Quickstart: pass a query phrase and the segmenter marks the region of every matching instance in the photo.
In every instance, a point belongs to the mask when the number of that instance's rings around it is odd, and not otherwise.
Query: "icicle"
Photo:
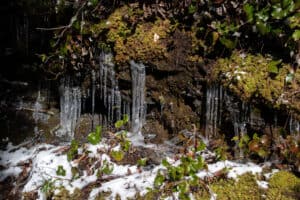
[[[96,87],[95,85],[96,77],[94,69],[92,72],[92,129],[94,129],[94,122],[95,106],[95,88],[96,90],[95,86]]]
[[[66,136],[69,138],[67,139],[72,139],[74,135],[74,133],[78,119],[80,118],[81,110],[81,92],[79,87],[71,87],[70,84],[70,80],[68,79],[59,87],[60,93],[60,129],[56,132],[57,136]]]
[[[138,64],[133,61],[130,61],[131,68],[132,82],[132,116],[131,114],[132,120],[132,132],[135,133],[140,133],[143,126],[145,122],[146,109],[145,104],[145,66],[142,64]]]
[[[207,87],[206,96],[206,109],[205,118],[206,116],[205,123],[205,129],[206,139],[209,139],[217,136],[217,132],[218,128],[221,124],[222,107],[223,101],[223,91],[222,87],[216,85],[212,85]]]
[[[34,109],[33,116],[32,116],[35,122],[34,133],[37,134],[38,134],[39,130],[38,132],[38,128],[37,125],[42,116],[41,115],[40,110],[42,109],[42,105],[40,103],[41,99],[40,90],[38,90],[38,93],[36,101],[34,105]]]
[[[116,116],[116,120],[120,120],[121,118],[121,106],[122,102],[121,98],[121,94],[117,86],[116,85],[115,94],[115,102]]]
[[[106,111],[107,115],[107,123],[112,123],[117,119],[121,119],[121,107],[122,103],[121,94],[118,87],[118,83],[115,76],[114,65],[112,61],[114,56],[110,53],[104,53],[102,52],[99,57],[100,67],[100,88],[101,94],[100,92],[100,97],[103,102],[105,111]]]

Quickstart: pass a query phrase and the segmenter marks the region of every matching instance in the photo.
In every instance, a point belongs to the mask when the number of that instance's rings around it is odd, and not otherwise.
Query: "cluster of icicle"
[[[240,139],[246,135],[247,135],[247,124],[251,125],[255,125],[255,121],[259,120],[254,114],[250,104],[237,100],[234,96],[230,94],[225,90],[218,84],[207,85],[206,94],[206,102],[205,106],[206,110],[205,115],[205,129],[206,139],[210,139],[218,137],[218,132],[222,122],[222,113],[225,108],[229,113],[230,120],[232,123],[234,130],[234,136]],[[292,116],[288,117],[288,130],[290,134],[299,139],[300,137],[300,125],[299,121]],[[236,148],[235,156],[238,158],[243,158],[244,154],[243,150],[239,149],[238,145],[238,141],[236,141]],[[277,116],[275,113],[274,118],[274,126],[277,127]],[[264,121],[259,123],[265,123]]]
[[[102,113],[100,116],[101,125],[106,127],[112,125],[116,121],[121,119],[124,114],[128,115],[131,120],[132,132],[136,133],[140,132],[145,122],[146,111],[145,96],[145,65],[131,61],[130,62],[132,78],[132,97],[131,101],[122,97],[116,76],[115,70],[115,66],[113,62],[113,55],[110,53],[105,53],[101,52],[99,58],[99,73],[95,73],[94,69],[91,73],[91,92],[89,92],[91,96],[92,119],[94,119],[96,98],[95,95],[98,88],[101,105],[102,105],[101,109]],[[68,136],[69,138],[73,138],[76,125],[81,113],[81,92],[79,87],[73,87],[69,78],[63,81],[60,87],[60,107],[61,111],[60,116],[60,128],[57,132],[57,136]],[[99,88],[96,87],[97,78],[99,81]]]
[[[63,79],[61,84],[59,88],[60,98],[60,128],[56,131],[57,136],[64,136],[65,140],[72,139],[74,136],[74,132],[81,113],[81,92],[80,88],[76,86],[72,86],[72,81],[71,83],[70,78],[66,78],[64,79]]]

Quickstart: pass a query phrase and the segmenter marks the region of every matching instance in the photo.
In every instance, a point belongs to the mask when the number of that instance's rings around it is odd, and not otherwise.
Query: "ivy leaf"
[[[251,22],[253,21],[254,17],[253,15],[254,11],[254,7],[253,6],[249,4],[245,4],[243,8],[246,14],[247,18],[248,21]]]
[[[59,165],[57,170],[56,173],[57,175],[61,176],[65,176],[66,175],[66,171],[63,167],[62,165]]]
[[[297,29],[297,31],[296,29],[292,35],[292,38],[296,41],[298,41],[300,38],[300,29]]]

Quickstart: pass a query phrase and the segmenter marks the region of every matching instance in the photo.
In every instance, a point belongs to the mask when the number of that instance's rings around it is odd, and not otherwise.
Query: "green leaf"
[[[124,123],[128,123],[129,119],[129,117],[126,113],[124,116],[123,114],[123,121]]]
[[[188,8],[188,13],[191,14],[195,13],[197,11],[197,7],[191,4]]]
[[[222,37],[219,39],[220,41],[226,48],[231,49],[235,48],[236,44],[237,43],[233,41],[224,37]]]
[[[57,169],[56,174],[60,176],[65,176],[66,175],[66,171],[63,167],[62,165],[59,165]]]
[[[98,4],[98,0],[89,0],[89,2],[90,2],[92,6],[96,6]]]
[[[267,23],[261,21],[257,21],[256,24],[256,26],[258,30],[260,33],[260,34],[265,35],[270,32],[271,28],[270,27]]]
[[[148,160],[148,158],[142,158],[137,161],[138,166],[146,166],[146,164]]]
[[[254,8],[253,6],[249,4],[245,4],[243,7],[243,9],[245,12],[247,17],[247,21],[250,22],[252,22],[254,18],[253,14],[254,12]]]
[[[160,171],[159,170],[155,178],[154,183],[154,187],[159,188],[163,183],[165,179],[163,175],[162,175]]]
[[[268,65],[268,71],[269,73],[278,74],[278,70],[279,72],[278,67],[278,66],[282,61],[281,60],[277,60],[276,62],[276,60],[272,60]]]
[[[87,138],[89,142],[90,143],[94,145],[98,144],[101,140],[101,130],[102,130],[101,126],[97,126],[95,132],[91,132],[88,136]]]
[[[115,128],[119,128],[123,126],[124,124],[123,120],[117,120],[119,121],[115,122]]]
[[[300,29],[297,29],[297,31],[296,29],[292,35],[292,38],[296,41],[298,41],[300,38]]]
[[[131,142],[129,140],[125,139],[125,140],[121,142],[121,146],[122,148],[125,152],[129,151],[129,150],[131,146]]]
[[[198,145],[196,149],[197,153],[198,152],[205,150],[206,146],[204,142],[201,140],[200,140]]]
[[[169,162],[165,159],[162,160],[162,164],[164,167],[168,167],[167,168],[171,166]]]
[[[98,170],[97,175],[99,177],[103,174],[109,175],[110,174],[113,172],[114,166],[111,164],[106,160],[104,160],[101,168]]]
[[[237,136],[235,136],[230,140],[234,141],[238,141],[239,139],[239,137]]]
[[[74,140],[72,140],[71,143],[70,148],[67,154],[67,160],[69,161],[73,160],[76,155],[77,155],[78,151],[79,145],[78,141]]]
[[[123,160],[124,156],[124,152],[122,151],[113,151],[112,150],[111,155],[115,161],[116,160],[117,162],[121,162],[119,161]]]
[[[49,193],[54,190],[54,181],[50,180],[46,180],[43,184],[41,188],[41,190],[42,192],[47,194],[48,193]]]

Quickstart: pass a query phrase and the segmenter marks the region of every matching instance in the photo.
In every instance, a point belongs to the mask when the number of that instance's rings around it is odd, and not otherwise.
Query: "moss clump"
[[[251,173],[247,173],[240,176],[237,181],[231,179],[229,180],[221,180],[215,183],[214,183],[210,186],[213,191],[213,192],[217,194],[217,199],[222,200],[234,199],[245,200],[250,200],[262,199],[262,191],[258,186],[255,179],[254,175],[250,174]]]
[[[91,27],[90,28],[92,33],[97,36],[101,33],[105,33],[107,38],[107,42],[112,43],[115,54],[116,52],[115,60],[118,64],[127,62],[131,59],[139,61],[147,62],[151,62],[152,60],[163,59],[166,55],[167,49],[167,45],[165,41],[168,35],[171,28],[170,21],[168,20],[157,19],[155,22],[148,22],[142,21],[142,11],[138,8],[124,6],[115,10],[108,18],[106,22],[102,22]]]
[[[213,78],[218,79],[240,97],[244,100],[248,101],[252,98],[258,97],[262,97],[266,102],[275,103],[279,98],[284,91],[285,82],[285,78],[288,73],[289,65],[281,65],[281,63],[275,64],[271,57],[265,57],[261,55],[244,54],[234,51],[230,58],[222,59],[224,58],[218,60],[215,67],[213,71]]]
[[[288,200],[299,199],[300,197],[300,179],[291,173],[286,171],[281,171],[276,173],[270,178],[269,183],[269,188],[267,192],[267,199],[270,200]]]

